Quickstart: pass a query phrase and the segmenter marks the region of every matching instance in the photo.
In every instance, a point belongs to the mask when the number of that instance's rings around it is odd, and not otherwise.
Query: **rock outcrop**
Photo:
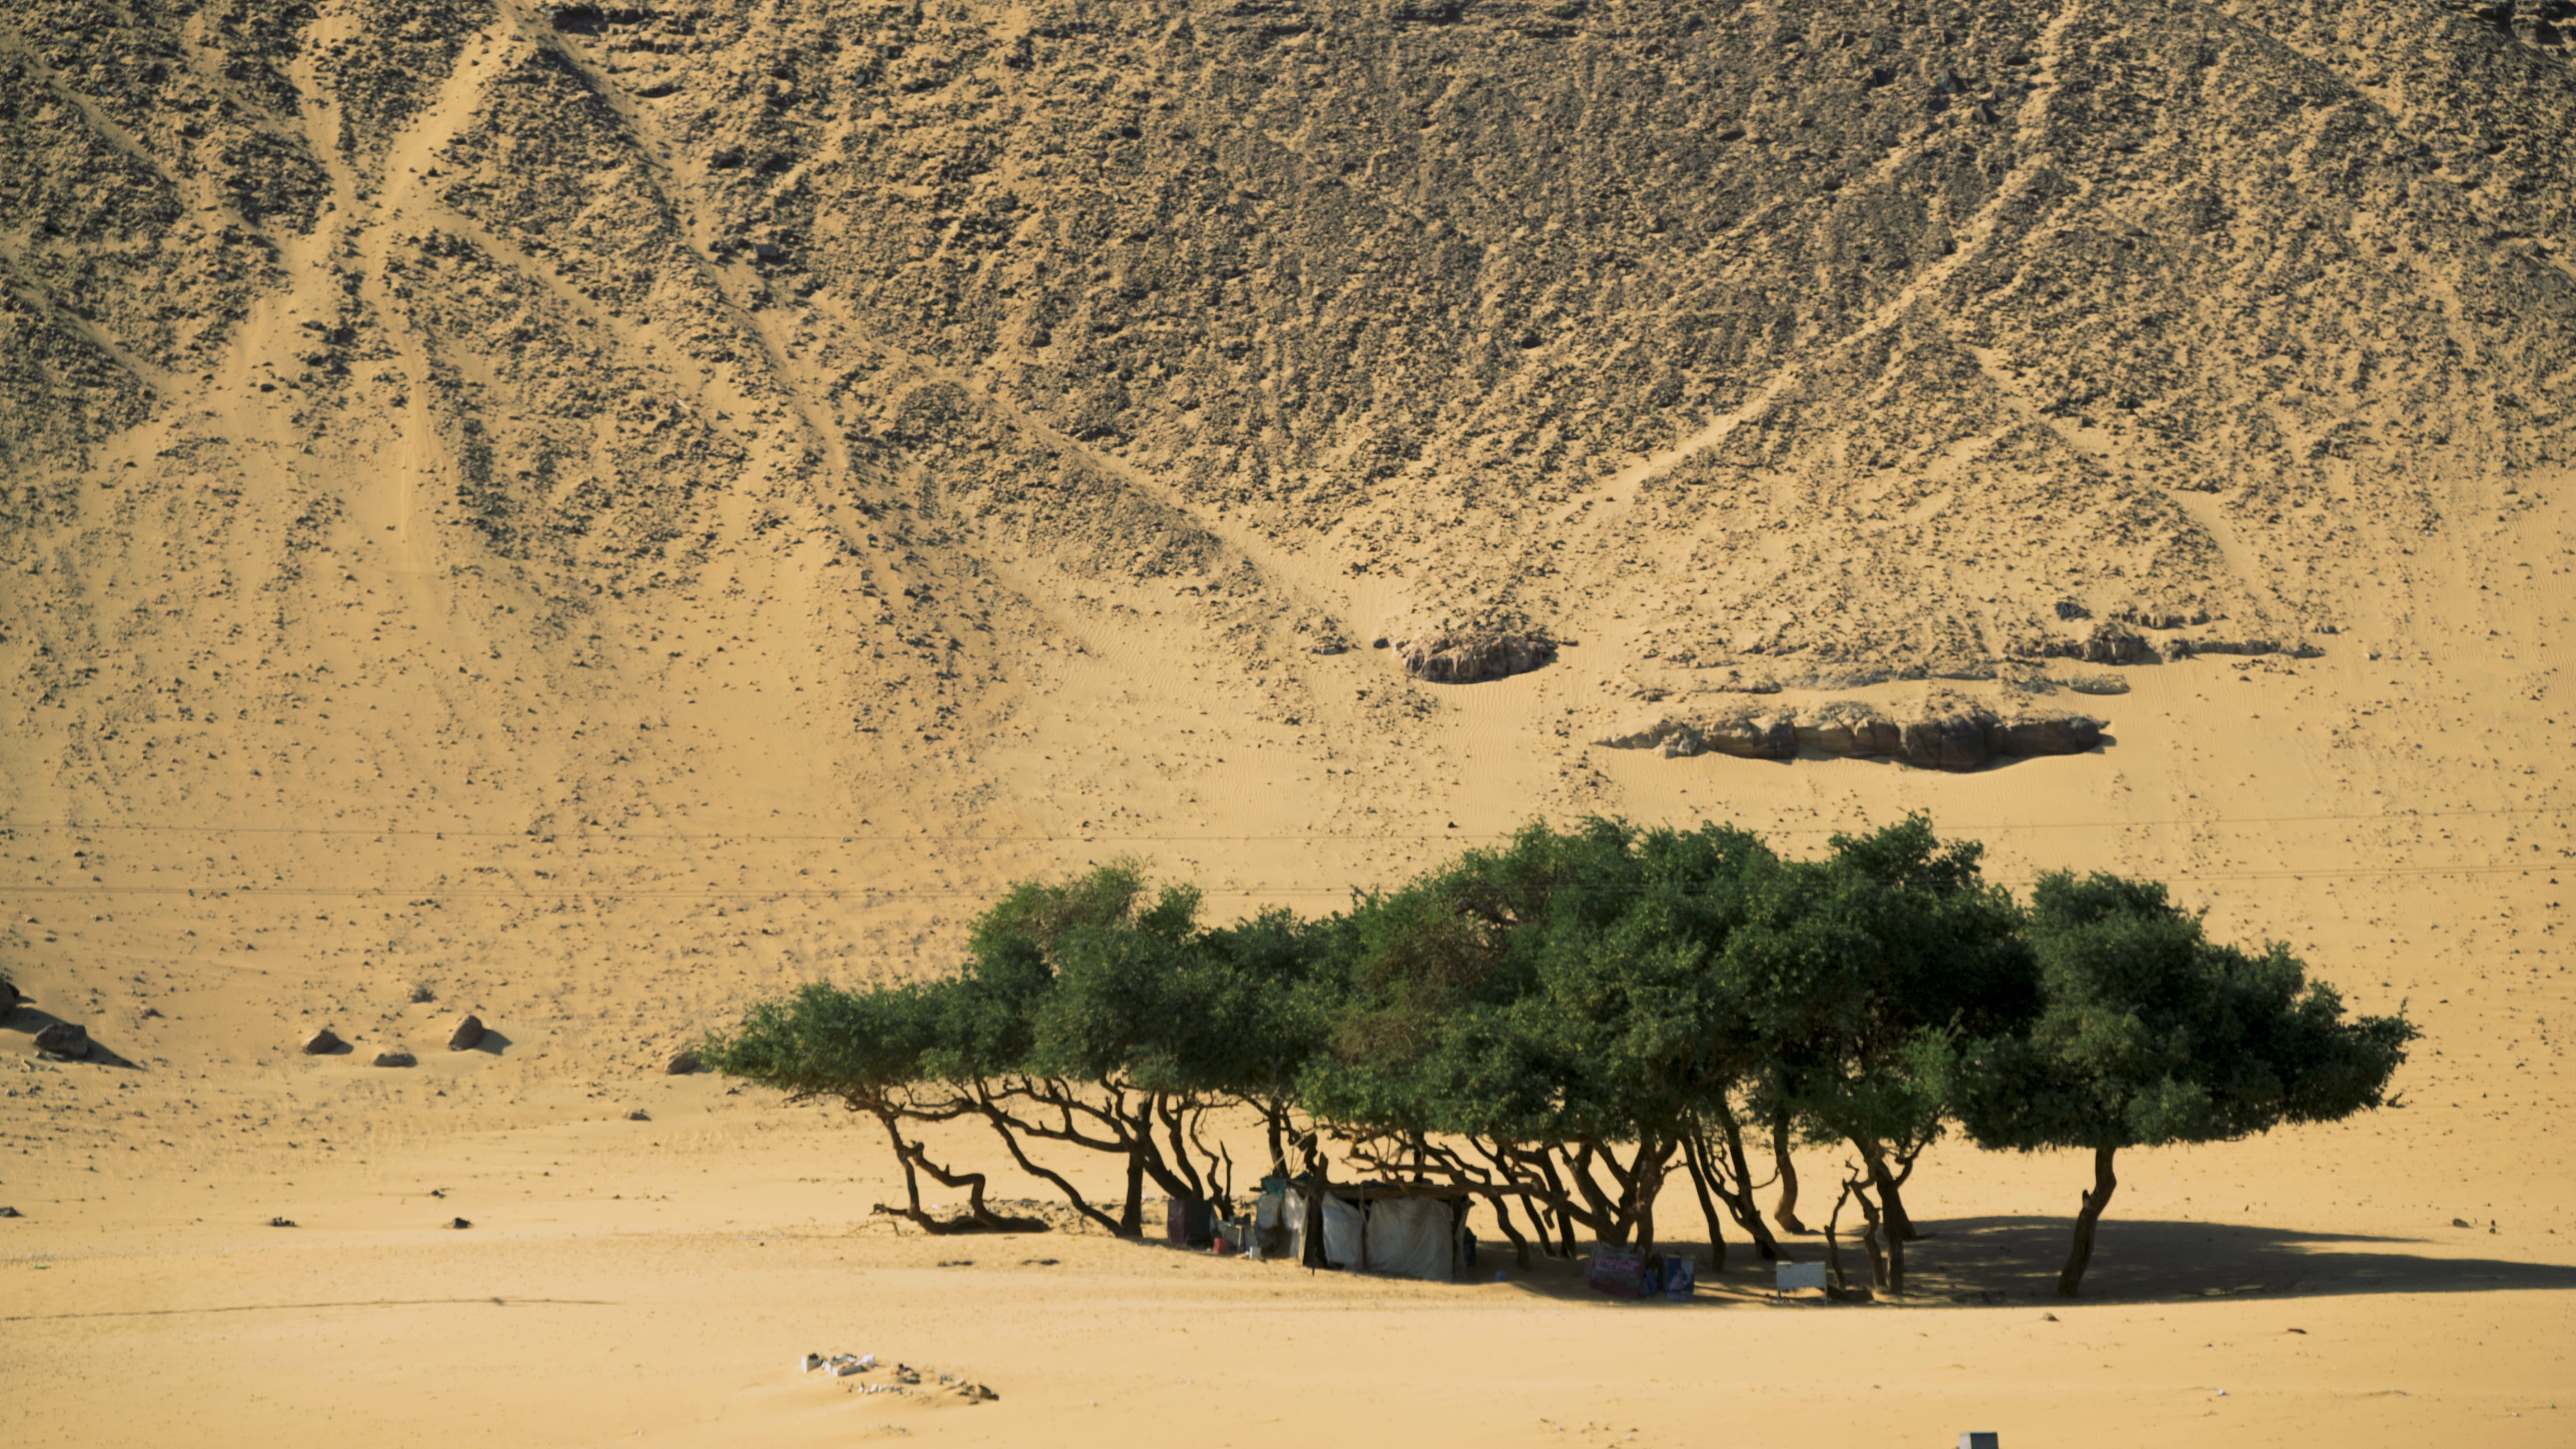
[[[2105,722],[2088,716],[2059,713],[2001,713],[1981,705],[1945,702],[1900,720],[1845,701],[1802,712],[1734,713],[1699,719],[1667,717],[1652,724],[1601,738],[1597,743],[1614,748],[1653,748],[1668,759],[1713,753],[1751,759],[1788,760],[1805,751],[1848,758],[1889,757],[1914,766],[1954,771],[1972,770],[1992,760],[2088,752],[2100,745]]]
[[[1442,630],[1395,643],[1399,661],[1408,675],[1432,683],[1467,684],[1506,677],[1539,669],[1555,659],[1556,646],[1545,638],[1509,631]]]

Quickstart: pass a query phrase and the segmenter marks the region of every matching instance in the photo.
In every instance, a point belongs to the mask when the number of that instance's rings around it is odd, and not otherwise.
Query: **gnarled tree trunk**
[[[2095,1151],[2095,1182],[2093,1188],[2083,1194],[2081,1207],[2075,1226],[2071,1250],[2058,1285],[2058,1297],[2076,1297],[2081,1280],[2089,1264],[2099,1219],[2117,1187],[2113,1166],[2115,1147],[2097,1147]]]
[[[1712,1173],[1712,1186],[1754,1241],[1757,1252],[1763,1260],[1778,1261],[1784,1256],[1764,1221],[1753,1195],[1753,1183],[1740,1129],[1730,1112],[1721,1111],[1716,1114],[1723,1134],[1726,1153],[1725,1166],[1732,1170],[1737,1187],[1732,1193],[1724,1186],[1721,1174]],[[1719,1166],[1710,1150],[1711,1167]]]
[[[1698,1133],[1693,1132],[1683,1138],[1685,1168],[1693,1184],[1709,1233],[1712,1275],[1722,1274],[1726,1267],[1726,1248],[1717,1211],[1708,1183],[1710,1171],[1702,1156]]]
[[[1900,1192],[1901,1179],[1889,1169],[1884,1148],[1876,1141],[1864,1136],[1855,1136],[1852,1140],[1862,1156],[1884,1217],[1885,1230],[1890,1237],[1908,1240],[1916,1239],[1919,1235],[1904,1207]]]
[[[1783,1232],[1802,1235],[1812,1232],[1798,1216],[1796,1209],[1799,1193],[1799,1183],[1791,1153],[1790,1133],[1791,1125],[1789,1115],[1783,1112],[1773,1121],[1773,1145],[1776,1175],[1781,1188],[1773,1218]]]

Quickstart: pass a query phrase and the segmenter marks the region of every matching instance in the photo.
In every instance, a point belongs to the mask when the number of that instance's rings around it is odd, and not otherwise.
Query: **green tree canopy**
[[[911,1204],[900,1214],[934,1229],[1011,1226],[984,1207],[984,1176],[933,1162],[921,1134],[931,1123],[984,1121],[1015,1163],[1114,1233],[1137,1236],[1148,1183],[1177,1199],[1227,1199],[1236,1164],[1204,1127],[1209,1113],[1248,1106],[1266,1123],[1271,1167],[1285,1170],[1292,1140],[1315,1172],[1328,1135],[1365,1171],[1484,1197],[1526,1255],[1507,1204],[1520,1202],[1546,1245],[1571,1255],[1578,1226],[1602,1243],[1653,1242],[1655,1198],[1675,1170],[1688,1174],[1718,1248],[1720,1204],[1772,1256],[1743,1137],[1747,1119],[1770,1130],[1790,1222],[1789,1134],[1854,1148],[1864,1167],[1843,1184],[1893,1251],[1887,1284],[1901,1288],[1904,1186],[1921,1151],[1954,1121],[1992,1149],[2090,1148],[2097,1156],[2061,1291],[2078,1287],[2123,1147],[2226,1139],[2377,1106],[2415,1028],[2399,1017],[2345,1020],[2340,1000],[2276,944],[2256,953],[2218,944],[2157,885],[2104,875],[2043,877],[2027,910],[1982,875],[1982,852],[1914,817],[1876,832],[1836,836],[1817,859],[1785,859],[1751,833],[1714,824],[1674,831],[1593,818],[1561,831],[1539,824],[1318,920],[1279,910],[1211,928],[1190,886],[1151,887],[1132,861],[1009,888],[974,924],[958,971],[934,982],[843,988],[819,983],[757,1006],[705,1053],[717,1069],[874,1115],[903,1161]],[[1031,1149],[1110,1153],[1125,1169],[1123,1208],[1096,1206]],[[937,1222],[920,1205],[919,1174],[969,1191],[966,1222]]]
[[[2029,935],[2040,969],[2042,1009],[2025,1032],[1980,1040],[1961,1057],[1955,1095],[1966,1130],[1983,1146],[2011,1149],[2080,1148],[2095,1154],[2095,1186],[2085,1194],[2059,1292],[2073,1297],[2090,1260],[2096,1225],[2117,1184],[2112,1158],[2122,1148],[2237,1139],[2287,1123],[2335,1120],[2382,1104],[2386,1086],[2418,1031],[2401,1016],[2344,1020],[2343,1002],[2330,986],[2306,981],[2303,965],[2278,942],[2254,953],[2208,940],[2202,918],[2172,904],[2162,883],[2060,872],[2043,876],[2034,890]]]

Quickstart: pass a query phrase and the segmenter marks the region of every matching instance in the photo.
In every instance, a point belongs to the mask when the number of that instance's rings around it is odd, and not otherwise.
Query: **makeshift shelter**
[[[1325,1188],[1323,1204],[1323,1260],[1331,1268],[1453,1282],[1465,1275],[1468,1238],[1465,1223],[1471,1199],[1466,1194],[1427,1185],[1335,1183]],[[1304,1257],[1307,1184],[1293,1184],[1263,1195],[1256,1206],[1255,1225],[1265,1252],[1298,1259]]]

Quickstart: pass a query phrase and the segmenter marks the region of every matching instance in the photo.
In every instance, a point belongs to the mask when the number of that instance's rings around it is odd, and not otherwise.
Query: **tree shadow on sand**
[[[2078,1303],[2227,1297],[2266,1293],[2414,1293],[2576,1288],[2576,1265],[2461,1255],[2461,1250],[2499,1250],[2503,1242],[2483,1229],[2441,1228],[2441,1236],[2405,1237],[2325,1233],[2259,1225],[2105,1217]],[[2052,1298],[2070,1241],[2070,1220],[2063,1217],[1985,1217],[1942,1222],[1929,1229],[1934,1235],[1907,1246],[1910,1299],[1990,1302],[1997,1293],[2016,1300]]]
[[[2054,1292],[2072,1232],[2067,1216],[1973,1218],[1923,1223],[1927,1236],[1906,1245],[1907,1291],[1899,1301],[1915,1306],[2057,1303],[2097,1304],[2298,1294],[2423,1293],[2576,1289],[2576,1264],[2524,1261],[2493,1255],[2502,1242],[2483,1226],[2416,1238],[2339,1234],[2240,1224],[2105,1218],[2080,1297],[2060,1300]],[[1484,1241],[1480,1269],[1468,1279],[1490,1279],[1498,1266],[1507,1269],[1507,1280],[1546,1297],[1597,1298],[1583,1282],[1581,1264],[1542,1260],[1526,1271],[1511,1266],[1508,1248]],[[1739,1240],[1727,1244],[1729,1272],[1702,1276],[1700,1302],[1767,1294],[1774,1269]],[[1869,1259],[1855,1234],[1842,1236],[1842,1266],[1856,1288],[1869,1284]],[[1782,1247],[1795,1262],[1824,1262],[1827,1245],[1821,1236],[1785,1237]],[[1661,1251],[1709,1260],[1704,1241],[1670,1241]],[[2488,1254],[2465,1257],[2460,1251],[2482,1246]]]

